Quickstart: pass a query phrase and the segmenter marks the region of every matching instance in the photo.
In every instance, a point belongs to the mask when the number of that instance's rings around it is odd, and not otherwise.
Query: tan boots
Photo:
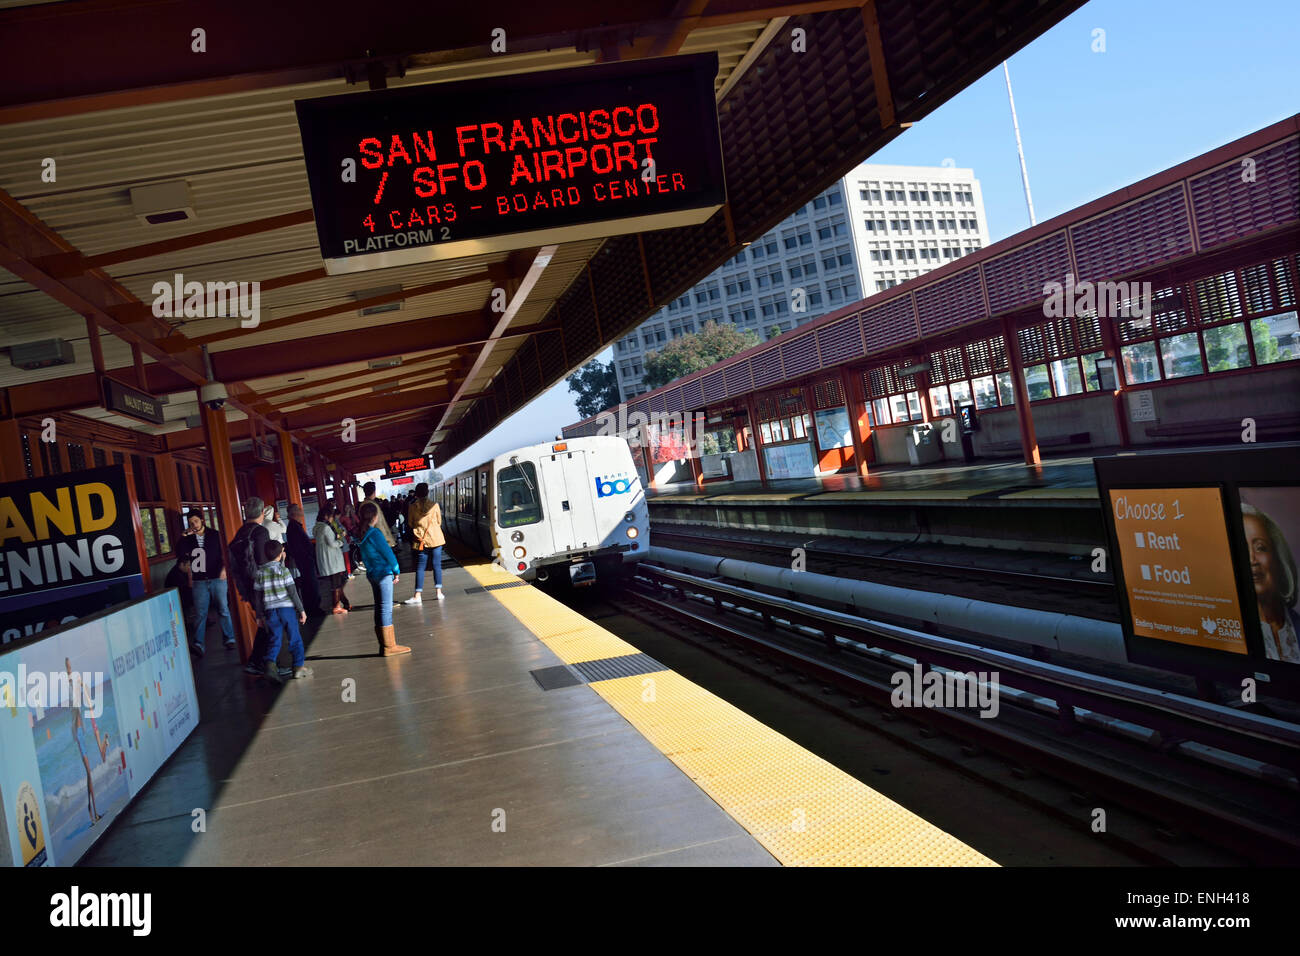
[[[393,624],[375,628],[376,636],[379,642],[381,656],[388,657],[412,653],[410,647],[396,644],[395,633]]]

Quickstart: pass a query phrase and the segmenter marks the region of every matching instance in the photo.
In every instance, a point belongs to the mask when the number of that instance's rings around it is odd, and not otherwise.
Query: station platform
[[[766,487],[754,481],[738,482],[710,481],[700,489],[689,483],[666,485],[648,492],[651,503],[703,501],[813,501],[822,504],[957,502],[997,506],[1008,503],[1020,506],[1040,500],[1057,506],[1095,508],[1098,500],[1093,458],[1111,454],[1116,450],[1100,450],[1095,455],[1047,458],[1038,466],[1030,466],[1019,460],[980,461],[969,465],[947,462],[921,466],[903,465],[873,466],[869,476],[845,475],[770,480]]]
[[[655,661],[547,595],[485,562],[444,569],[445,602],[431,600],[394,610],[398,641],[414,647],[412,655],[386,659],[377,656],[368,585],[360,575],[347,586],[353,612],[308,623],[311,678],[281,687],[243,672],[233,651],[221,651],[219,637],[195,668],[202,714],[199,727],[83,861],[87,865],[996,865],[974,849]],[[396,588],[398,601],[413,593],[413,575],[403,574]]]

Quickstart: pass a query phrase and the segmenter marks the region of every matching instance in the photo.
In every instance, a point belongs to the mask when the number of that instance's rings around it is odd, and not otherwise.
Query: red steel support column
[[[181,511],[181,499],[176,460],[172,454],[161,454],[155,457],[161,496],[164,502],[168,536],[178,554],[181,538],[186,531],[186,520]]]
[[[1034,466],[1041,464],[1041,458],[1035,432],[1031,408],[1018,347],[1018,340],[1009,318],[1002,318],[1002,332],[1011,370],[1013,388],[1023,454],[1025,463]]]
[[[756,411],[756,406],[751,394],[745,398],[747,413],[749,418],[755,453],[757,467],[761,485],[767,488],[768,482],[764,457],[764,452],[759,421]]]
[[[325,488],[325,471],[321,455],[316,450],[311,450],[311,457],[315,484],[318,509],[323,510],[327,503]]]
[[[1114,362],[1116,389],[1112,392],[1117,431],[1121,447],[1126,448],[1131,447],[1124,386],[1121,373],[1122,367],[1122,357],[1114,323],[1115,319],[1102,317],[1100,321],[1102,333],[1104,351]],[[1087,370],[1083,369],[1086,381]]]
[[[199,402],[199,409],[211,471],[215,481],[216,502],[223,532],[222,536],[228,543],[244,522],[239,500],[226,420],[224,411],[210,409],[205,403]],[[242,660],[247,661],[251,653],[256,627],[253,611],[240,597],[228,575],[230,609]],[[226,554],[226,567],[230,563]]]
[[[866,403],[859,399],[859,390],[855,384],[855,380],[860,381],[860,377],[846,368],[841,370],[840,382],[850,420],[850,427],[853,443],[855,470],[860,477],[867,478],[869,471],[869,463],[867,459],[867,444],[870,439],[870,423],[866,413]]]
[[[0,481],[17,481],[27,478],[22,448],[21,431],[16,419],[0,420]]]
[[[145,544],[139,506],[139,500],[134,478],[134,470],[128,463],[124,462],[123,469],[128,496],[130,500],[132,521],[138,559],[142,572],[143,585],[146,594],[153,592],[149,561]]]
[[[290,504],[302,505],[301,485],[297,470],[291,434],[285,431],[278,431],[278,435],[281,458],[282,471]],[[288,517],[282,516],[282,520]]]

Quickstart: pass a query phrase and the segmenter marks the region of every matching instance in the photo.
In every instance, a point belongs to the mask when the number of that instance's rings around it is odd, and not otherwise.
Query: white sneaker
[[[423,603],[421,594],[417,591],[414,596],[401,603],[408,605],[420,605]]]
[[[445,596],[440,588],[436,593],[436,598],[440,601],[445,600]]]

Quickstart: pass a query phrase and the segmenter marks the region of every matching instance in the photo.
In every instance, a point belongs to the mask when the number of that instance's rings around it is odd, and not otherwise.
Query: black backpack
[[[245,523],[236,534],[229,544],[231,572],[239,584],[247,586],[253,582],[259,562],[256,553],[253,530],[257,525]]]

